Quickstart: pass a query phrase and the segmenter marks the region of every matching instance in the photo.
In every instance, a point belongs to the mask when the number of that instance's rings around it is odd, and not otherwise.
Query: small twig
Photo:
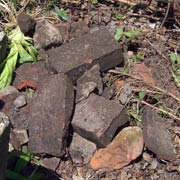
[[[180,88],[180,84],[176,76],[172,70],[171,73],[174,79],[175,83],[175,85],[179,88]]]
[[[162,57],[168,61],[170,60],[156,47],[146,38],[146,41],[150,44],[148,45],[152,45],[150,46],[157,51]]]
[[[180,121],[180,118],[173,114],[169,112],[167,112],[167,111],[160,108],[154,106],[148,103],[143,100],[135,99],[133,99],[134,101],[139,102],[146,105],[155,110],[159,112],[161,112],[176,120]]]
[[[154,20],[159,21],[160,19],[161,18],[154,17],[147,15],[145,15],[134,13],[129,12],[127,15],[130,16],[138,17],[142,17]]]
[[[23,6],[18,12],[18,15],[23,12],[27,5],[29,4],[30,0],[27,0],[25,4]]]
[[[148,93],[159,94],[164,94],[161,92],[152,90],[144,89],[132,88],[132,91],[135,92],[139,92],[143,91]]]
[[[111,2],[117,2],[126,4],[130,6],[134,6],[138,4],[129,0],[111,0]]]
[[[167,18],[169,12],[170,6],[171,3],[169,1],[168,4],[165,16],[160,26],[161,29],[164,24]]]

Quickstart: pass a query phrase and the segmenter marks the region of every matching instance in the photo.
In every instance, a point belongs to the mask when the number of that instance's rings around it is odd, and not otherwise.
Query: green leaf
[[[12,0],[14,8],[17,9],[17,0]]]
[[[6,177],[7,179],[16,180],[27,180],[27,177],[25,177],[16,172],[9,170],[7,170],[6,173]]]
[[[173,65],[177,62],[176,61],[177,58],[175,53],[171,52],[170,57],[170,59]]]
[[[14,169],[15,172],[20,172],[27,166],[30,161],[30,153],[24,153],[26,154],[22,154],[18,157],[20,158],[18,159]]]
[[[118,13],[117,12],[116,17],[118,20],[122,20],[124,17],[124,15],[120,13]]]
[[[178,74],[177,79],[180,83],[180,75],[179,76]]]
[[[140,52],[137,54],[137,58],[140,60],[143,60],[144,59],[144,55]]]
[[[140,99],[144,99],[144,97],[145,97],[147,93],[145,91],[141,91],[140,93],[139,91],[139,97]]]
[[[126,66],[123,71],[123,72],[128,73],[129,71],[129,67]]]
[[[17,151],[18,150],[14,150],[9,153],[9,158],[14,157],[27,156],[29,156],[30,152],[29,151],[25,152]]]
[[[122,28],[117,28],[114,38],[115,38],[115,40],[119,41],[121,38],[123,34],[124,33]]]
[[[10,170],[7,170],[6,173],[6,178],[13,180],[40,180],[45,176],[41,173],[36,173],[34,176],[30,177],[25,177],[18,173]]]
[[[136,36],[138,36],[142,33],[141,32],[140,30],[129,30],[131,31],[124,32],[124,35],[128,38],[132,38]]]
[[[28,179],[29,180],[41,180],[44,176],[44,174],[40,173],[36,173],[36,174]]]
[[[18,44],[18,49],[20,58],[19,61],[20,64],[27,62],[29,62],[33,61],[33,57],[29,54],[28,53],[22,46],[21,44]]]
[[[177,57],[177,62],[179,66],[180,64],[180,57],[178,55]]]
[[[68,19],[67,13],[62,9],[58,9],[60,8],[54,5],[54,10],[57,14],[59,17],[60,18],[65,21],[69,20]]]
[[[98,0],[91,0],[92,4],[94,5],[98,5],[99,4]]]
[[[142,121],[140,116],[139,116],[135,110],[130,109],[129,111],[128,109],[128,114],[131,116],[136,120],[140,122]]]
[[[12,47],[8,56],[6,60],[5,59],[6,63],[7,64],[5,64],[0,76],[0,89],[1,89],[11,84],[12,79],[14,70],[15,70],[16,65],[18,56],[18,52],[15,46],[13,47]]]
[[[132,62],[136,62],[137,60],[136,56],[134,55],[133,54],[131,58]]]
[[[180,75],[180,69],[179,67],[176,71],[177,75]]]

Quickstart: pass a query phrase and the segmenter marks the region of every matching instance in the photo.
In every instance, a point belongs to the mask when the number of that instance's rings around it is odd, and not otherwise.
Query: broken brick
[[[123,107],[117,102],[113,100],[109,100],[94,94],[91,94],[88,99],[84,100],[80,102],[76,105],[75,111],[72,122],[73,127],[75,132],[76,132],[83,137],[95,143],[98,147],[103,147],[110,143],[118,128],[119,128],[124,125],[128,121],[128,117]]]
[[[98,63],[99,63],[101,71],[105,71],[116,66],[117,65],[121,64],[123,62],[123,58],[122,51],[120,44],[116,41],[114,39],[108,31],[108,30],[104,28],[99,30],[92,33],[89,33],[83,36],[75,38],[68,43],[66,43],[59,47],[55,48],[53,48],[47,51],[49,56],[51,66],[58,72],[61,72],[67,74],[74,83],[85,71],[85,70],[89,69],[94,65]]]

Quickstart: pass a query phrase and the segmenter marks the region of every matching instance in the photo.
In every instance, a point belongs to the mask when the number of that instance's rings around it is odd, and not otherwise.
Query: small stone
[[[142,117],[143,135],[146,147],[157,155],[158,158],[170,161],[174,161],[176,158],[176,151],[172,141],[170,135],[166,129],[162,118],[154,111],[147,107],[146,107]]]
[[[29,141],[27,130],[23,129],[13,129],[13,133],[16,137],[20,144],[21,145],[28,143]]]
[[[23,95],[22,95],[18,97],[14,100],[14,105],[18,108],[20,108],[26,105],[27,104],[26,97]]]
[[[103,92],[102,96],[108,99],[111,99],[113,97],[114,93],[114,92],[113,88],[107,87],[106,86]]]
[[[158,161],[155,159],[151,162],[150,169],[155,170],[156,169],[158,165]]]
[[[143,159],[148,162],[151,162],[152,160],[151,156],[147,153],[145,151],[143,154]]]
[[[24,12],[23,12],[19,14],[17,18],[18,24],[21,30],[25,35],[29,33],[33,34],[35,27],[35,20],[29,15]]]
[[[73,117],[72,124],[75,132],[76,132],[83,137],[94,143],[99,147],[103,147],[110,143],[112,139],[115,134],[117,129],[124,125],[128,121],[128,117],[126,112],[123,107],[117,102],[113,100],[109,100],[94,94],[91,94],[88,98],[78,103],[75,108],[75,112]]]
[[[83,165],[81,164],[86,164],[90,161],[90,157],[91,158],[93,153],[94,153],[96,149],[96,145],[93,143],[85,139],[76,133],[73,134],[73,139],[71,144],[70,147],[70,154],[73,161],[73,163],[80,165],[80,164]]]
[[[72,180],[86,180],[82,177],[73,175]]]
[[[46,158],[42,159],[41,163],[42,161],[42,166],[43,166],[53,171],[55,171],[59,164],[60,160],[61,159],[54,157],[50,157],[52,158]]]
[[[90,165],[94,170],[101,169],[111,170],[120,169],[129,164],[131,161],[136,159],[142,152],[144,144],[142,132],[141,128],[140,128],[136,126],[134,127],[129,127],[122,129],[119,133],[109,145],[105,148],[104,149],[100,149],[95,153],[90,162]]]
[[[91,92],[92,92],[96,89],[98,90],[98,94],[101,95],[103,91],[103,85],[102,80],[100,74],[100,68],[99,64],[95,64],[91,69],[87,71],[78,79],[77,83],[77,87],[76,102],[82,101],[83,100],[87,98]]]
[[[127,103],[127,102],[131,96],[132,91],[129,83],[128,83],[124,85],[122,90],[121,91],[119,98],[120,101],[123,105]]]
[[[12,117],[14,109],[15,111],[14,101],[19,95],[19,93],[13,93],[11,94],[10,94],[0,97],[0,106],[1,112],[5,113],[9,118],[10,116],[10,122],[13,118]]]
[[[1,89],[0,90],[0,96],[5,96],[11,94],[20,92],[13,86],[6,86],[5,88]]]
[[[71,39],[74,38],[82,36],[88,33],[89,31],[89,29],[87,25],[84,21],[80,21],[76,22],[73,22],[70,27],[70,37]]]
[[[0,166],[0,178],[1,180],[5,180],[6,179],[5,177],[6,173],[4,172],[6,172],[6,168],[8,159],[8,148],[10,132],[10,124],[9,119],[4,113],[0,112],[0,163],[1,161]]]
[[[58,30],[60,31],[63,41],[64,42],[68,42],[70,38],[70,36],[69,38],[70,34],[69,30],[70,32],[70,27],[69,23],[60,23],[55,25]]]
[[[0,31],[0,62],[4,60],[7,54],[8,39],[4,31]]]
[[[44,49],[50,48],[50,47],[54,46],[61,45],[63,41],[63,39],[60,32],[57,27],[45,20],[40,20],[42,21],[37,21],[37,22],[34,35],[33,38],[35,47],[39,49],[43,48]]]

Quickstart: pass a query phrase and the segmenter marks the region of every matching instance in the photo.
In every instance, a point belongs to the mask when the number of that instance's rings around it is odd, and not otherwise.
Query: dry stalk
[[[23,7],[18,11],[18,15],[23,12],[25,8],[26,8],[30,1],[31,0],[25,0],[27,1],[23,2]]]
[[[138,80],[142,82],[146,85],[163,93],[164,94],[165,94],[171,97],[177,101],[179,104],[180,102],[180,98],[179,98],[175,95],[171,93],[166,91],[166,90],[160,88],[152,84],[150,84],[146,82],[138,77],[131,74],[126,73],[118,71],[119,70],[109,70],[110,73],[119,74],[122,76],[125,76],[130,77],[136,80]]]
[[[6,18],[3,18],[7,21],[9,26],[15,26],[17,23],[16,16],[17,18],[17,13],[15,8],[14,7],[12,2],[8,0],[4,1],[5,0],[0,0],[0,10],[4,13],[4,17]]]
[[[137,99],[133,99],[133,102],[139,102],[146,105],[155,110],[158,112],[161,112],[176,120],[180,121],[180,118],[173,114],[167,111],[160,108],[154,106],[148,103],[143,100]]]

